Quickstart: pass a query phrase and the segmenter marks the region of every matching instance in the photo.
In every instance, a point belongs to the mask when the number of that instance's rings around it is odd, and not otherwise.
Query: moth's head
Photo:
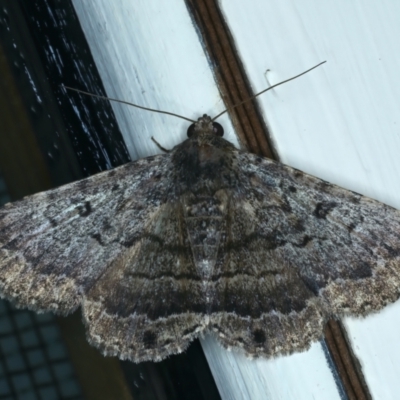
[[[187,131],[187,136],[190,138],[195,135],[204,134],[222,137],[224,133],[223,127],[218,123],[213,121],[208,115],[204,114],[203,116],[199,118],[196,122],[190,125]]]

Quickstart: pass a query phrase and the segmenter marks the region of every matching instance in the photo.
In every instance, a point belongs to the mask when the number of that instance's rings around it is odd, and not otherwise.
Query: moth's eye
[[[224,133],[224,131],[223,126],[216,122],[213,122],[213,131],[216,136],[218,136],[222,137]]]
[[[192,137],[195,131],[195,124],[191,124],[187,130],[187,135],[190,139],[191,135]]]

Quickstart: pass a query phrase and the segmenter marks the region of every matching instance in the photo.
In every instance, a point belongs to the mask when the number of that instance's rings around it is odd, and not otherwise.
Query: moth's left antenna
[[[97,98],[116,102],[132,106],[141,109],[158,113],[163,114],[174,116],[178,118],[180,118],[193,123],[197,122],[186,117],[170,112],[153,109],[135,104],[133,103],[117,99],[111,98],[105,96],[97,95],[92,93],[77,89],[65,85],[61,85],[68,90],[74,91],[83,94],[93,97]]]

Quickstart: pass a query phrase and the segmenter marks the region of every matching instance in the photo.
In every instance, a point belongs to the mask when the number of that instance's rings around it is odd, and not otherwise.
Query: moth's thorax
[[[182,194],[186,192],[193,192],[206,194],[212,194],[219,188],[237,184],[235,180],[235,175],[233,166],[234,162],[236,149],[233,145],[220,137],[213,135],[201,133],[192,135],[193,136],[174,148],[171,160],[174,165],[174,169],[179,188],[175,188]]]

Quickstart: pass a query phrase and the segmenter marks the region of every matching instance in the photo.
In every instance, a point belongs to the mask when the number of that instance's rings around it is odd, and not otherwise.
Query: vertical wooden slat
[[[225,103],[227,107],[231,107],[249,98],[253,95],[248,81],[245,76],[241,62],[236,53],[227,27],[215,1],[209,0],[196,1],[194,0],[187,0],[188,8],[201,33],[205,49],[213,63],[215,76]],[[273,158],[273,151],[267,139],[268,133],[256,104],[254,101],[250,101],[232,110],[230,114],[241,142],[249,150],[258,154]]]

